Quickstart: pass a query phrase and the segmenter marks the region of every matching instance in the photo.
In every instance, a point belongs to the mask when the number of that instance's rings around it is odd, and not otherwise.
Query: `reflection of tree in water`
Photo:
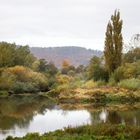
[[[140,126],[140,110],[137,110],[136,113],[135,117],[136,117],[136,125],[139,126]],[[133,119],[135,120],[135,118]]]
[[[7,130],[15,127],[16,126],[20,127],[21,128],[26,128],[29,126],[30,120],[31,122],[35,114],[35,112],[42,114],[43,114],[46,108],[53,108],[54,104],[49,102],[48,99],[35,96],[30,96],[26,97],[15,97],[3,99],[0,99],[0,129],[3,130]]]
[[[15,125],[19,127],[20,128],[24,128],[22,127],[27,128],[29,123],[32,119],[33,116],[31,115],[25,118],[21,117],[23,118],[19,118],[4,116],[0,116],[0,129],[3,130],[7,130],[13,128],[14,128]]]
[[[92,112],[92,122],[93,124],[104,123],[107,121],[108,114],[107,110],[103,108],[102,110],[96,112]]]
[[[108,118],[108,122],[110,122],[112,124],[120,124],[122,121],[122,119],[120,115],[115,111],[110,111],[112,112],[109,112]]]
[[[103,122],[114,124],[118,124],[123,123],[131,125],[135,125],[140,126],[140,110],[136,110],[134,111],[130,110],[124,111],[107,111],[107,114],[106,111],[104,109],[103,110],[91,112],[92,119],[91,117],[92,124],[105,123]],[[103,117],[103,118],[101,117],[102,115]],[[105,117],[105,122],[104,120]]]
[[[92,112],[91,115],[92,116],[91,119],[92,124],[96,124],[101,123],[100,116],[99,118],[101,111],[96,111],[98,112]]]
[[[140,126],[140,110],[132,110],[128,111],[118,112],[118,113],[124,121],[125,123],[126,124]]]

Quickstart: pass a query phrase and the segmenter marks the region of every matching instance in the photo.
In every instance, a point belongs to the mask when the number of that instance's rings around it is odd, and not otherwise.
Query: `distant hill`
[[[92,57],[96,55],[97,56],[101,56],[102,54],[102,52],[100,51],[88,49],[80,47],[66,46],[68,47],[51,47],[47,48],[35,47],[31,47],[30,49],[33,54],[38,58],[40,58],[38,59],[42,58],[46,59],[49,62],[54,62],[54,64],[58,67],[60,67],[64,59],[68,60],[72,65],[77,66],[83,64],[81,65],[86,65],[90,62],[89,61],[91,58]]]

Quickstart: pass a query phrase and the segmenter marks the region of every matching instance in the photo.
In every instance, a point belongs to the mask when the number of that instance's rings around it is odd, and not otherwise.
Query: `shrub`
[[[65,93],[66,94],[70,92],[71,91],[69,85],[68,84],[65,84],[57,86],[56,91],[58,93]]]
[[[0,91],[0,97],[4,97],[8,96],[8,92],[6,91]]]
[[[32,71],[31,69],[21,66],[14,66],[16,67],[12,67],[4,69],[3,70],[1,73],[0,80],[0,90],[6,90],[11,91],[16,93],[31,92],[42,91],[46,91],[48,88],[48,80],[46,76],[41,73]]]
[[[96,56],[95,55],[92,59],[91,57],[90,63],[87,68],[87,73],[89,81],[91,79],[93,79],[95,81],[101,80],[108,81],[109,75],[106,69],[103,65],[102,63],[102,59]]]
[[[58,83],[59,84],[65,84],[70,82],[74,79],[72,77],[65,75],[58,75],[57,77],[56,75],[56,79]]]
[[[7,90],[12,89],[10,88],[14,85],[16,78],[16,76],[8,72],[2,72],[0,78],[0,90]]]
[[[70,76],[74,76],[75,75],[75,71],[74,70],[70,70],[67,74]]]
[[[53,89],[56,85],[57,87],[57,82],[55,77],[51,77],[48,79],[48,83],[47,84],[50,90],[52,88]]]
[[[37,88],[42,91],[46,91],[48,88],[48,79],[42,74],[37,72],[33,72],[32,76],[31,77],[31,82],[35,83]]]
[[[140,48],[138,47],[131,49],[125,54],[123,59],[124,63],[132,63],[138,60],[140,60]]]
[[[113,79],[116,83],[123,79],[124,79],[124,68],[122,67],[120,67],[114,71],[115,72],[111,74],[113,75],[111,75],[110,80],[112,80],[113,82]]]
[[[140,89],[140,80],[138,79],[133,79],[135,78],[131,79],[128,79],[120,81],[119,85],[118,83],[119,87],[135,90],[138,89]]]
[[[20,82],[16,82],[12,88],[12,91],[15,93],[24,93],[31,92],[29,93],[36,92],[38,91],[37,86],[35,83],[28,83]]]
[[[97,86],[96,82],[92,81],[94,80],[90,80],[86,82],[82,87],[88,89],[93,88]]]
[[[123,65],[119,67],[117,67],[119,68],[115,70],[114,73],[113,72],[110,78],[110,80],[112,80],[113,82],[113,80],[117,83],[121,81],[122,80],[126,79],[139,78],[140,76],[140,61],[138,61],[134,63],[126,63]]]
[[[117,83],[116,82],[114,78],[115,77],[110,76],[112,77],[109,79],[109,81],[108,85],[112,86],[116,86]]]
[[[77,88],[82,86],[84,81],[81,80],[77,78],[73,78],[75,79],[71,82],[70,83],[70,87],[73,88]]]
[[[101,86],[105,86],[107,84],[104,80],[101,80],[97,81],[97,86],[100,87]]]

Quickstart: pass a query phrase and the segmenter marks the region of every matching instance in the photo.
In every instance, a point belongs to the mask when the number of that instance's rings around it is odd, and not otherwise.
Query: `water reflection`
[[[102,109],[102,111],[99,115],[99,119],[105,123],[107,121],[108,113],[106,109]]]
[[[140,109],[135,110],[119,111],[108,111],[104,108],[100,111],[96,112],[92,112],[91,115],[92,120],[92,124],[106,123],[115,124],[122,124],[131,125],[140,126]]]
[[[86,124],[96,124],[103,123],[118,124],[120,123],[134,125],[140,126],[140,109],[136,109],[124,111],[108,111],[107,108],[103,107],[102,109],[97,111],[90,109],[90,111],[85,109],[75,109],[77,110],[62,109],[62,108],[51,101],[45,98],[34,96],[30,97],[16,97],[4,99],[0,99],[0,139],[2,139],[9,135],[16,136],[22,136],[29,132],[37,132],[42,133],[59,129],[63,129],[65,127],[72,126],[70,127],[78,126]]]

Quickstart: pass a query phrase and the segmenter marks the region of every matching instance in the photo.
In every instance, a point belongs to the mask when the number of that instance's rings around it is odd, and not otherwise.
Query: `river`
[[[140,109],[138,104],[137,107],[133,105],[134,104],[130,105],[129,104],[130,108],[123,108],[125,107],[116,110],[116,107],[112,107],[110,108],[106,105],[98,107],[97,106],[85,107],[68,107],[68,105],[58,105],[50,100],[47,99],[42,97],[34,96],[18,96],[14,97],[0,99],[0,140],[1,140],[5,139],[8,135],[15,136],[23,136],[30,132],[37,132],[42,134],[46,132],[53,131],[67,127],[72,127],[84,125],[89,124],[89,125],[93,125],[101,123],[122,124],[127,124],[131,125],[140,126]]]

